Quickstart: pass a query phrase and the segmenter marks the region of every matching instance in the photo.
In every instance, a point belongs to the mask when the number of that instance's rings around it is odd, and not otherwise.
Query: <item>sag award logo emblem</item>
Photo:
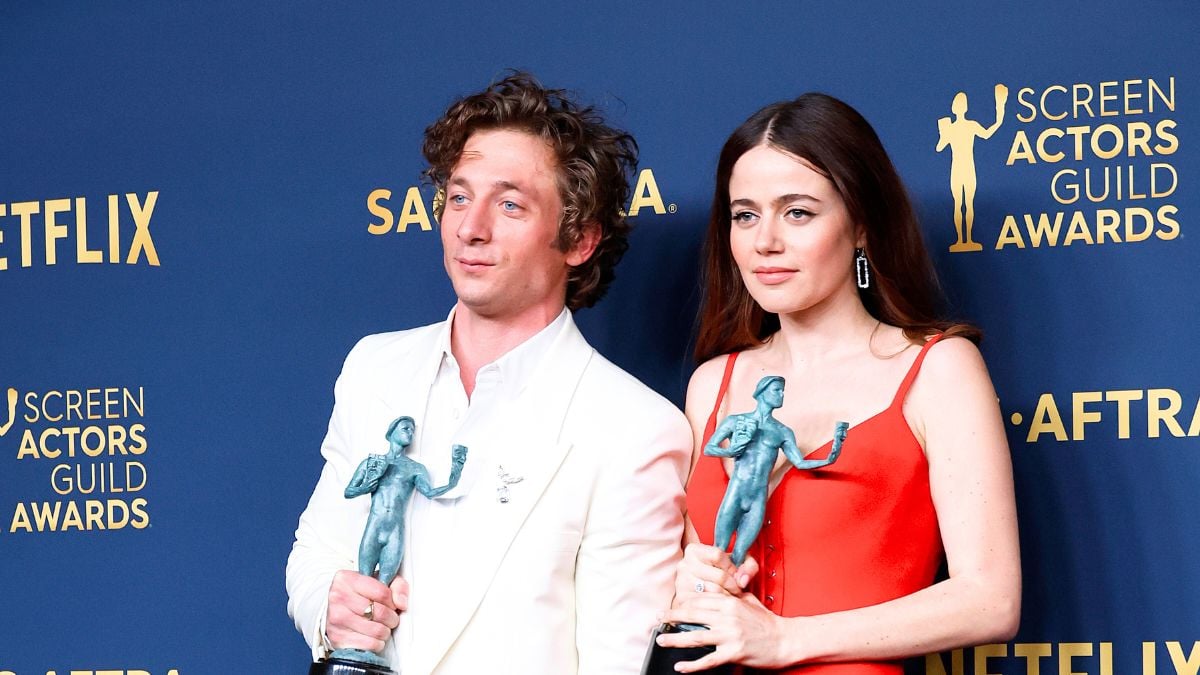
[[[15,412],[18,399],[18,391],[14,388],[8,388],[7,393],[7,414],[6,421],[0,425],[0,437],[4,436],[9,430],[16,418]]]
[[[1009,90],[1004,84],[997,84],[994,89],[995,107],[995,122],[985,129],[979,122],[966,117],[968,109],[967,95],[963,92],[957,92],[950,107],[954,117],[943,117],[938,120],[939,140],[936,151],[941,152],[948,146],[951,151],[950,182],[954,206],[953,220],[957,236],[956,242],[948,248],[950,252],[982,251],[983,246],[973,240],[974,204],[977,182],[974,155],[975,138],[987,140],[998,130],[1002,123]]]

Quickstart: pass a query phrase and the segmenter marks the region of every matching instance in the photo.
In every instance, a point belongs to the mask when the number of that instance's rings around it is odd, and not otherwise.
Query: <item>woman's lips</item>
[[[754,274],[760,283],[767,285],[774,285],[782,283],[792,278],[796,273],[796,269],[775,267],[759,267],[754,269]]]

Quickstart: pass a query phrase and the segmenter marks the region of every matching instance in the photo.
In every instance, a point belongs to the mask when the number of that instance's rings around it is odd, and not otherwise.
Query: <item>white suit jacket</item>
[[[403,675],[460,675],[493,674],[598,675],[638,673],[657,612],[669,606],[682,534],[683,491],[692,443],[689,427],[677,408],[598,354],[569,319],[522,392],[505,405],[506,429],[494,441],[524,458],[520,497],[458,527],[439,549],[452,582],[435,589],[413,587],[410,605],[384,654]],[[370,500],[343,498],[343,491],[357,465],[367,454],[387,451],[386,426],[400,414],[414,417],[420,430],[429,391],[440,362],[439,339],[444,323],[411,330],[367,336],[349,353],[335,388],[335,405],[322,450],[326,462],[316,488],[301,518],[286,573],[289,613],[316,655],[320,655],[328,591],[336,570],[357,568],[357,552]],[[478,484],[471,489],[493,490],[491,484]]]

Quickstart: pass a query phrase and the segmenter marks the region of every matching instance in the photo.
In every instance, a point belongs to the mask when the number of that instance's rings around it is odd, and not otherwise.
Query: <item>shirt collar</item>
[[[570,312],[565,306],[558,316],[540,331],[490,363],[486,364],[480,368],[478,377],[496,377],[509,395],[516,395],[530,380],[557,338],[570,322]],[[456,310],[452,307],[438,337],[438,345],[443,366],[450,365],[456,372],[459,366],[451,351],[451,331]]]

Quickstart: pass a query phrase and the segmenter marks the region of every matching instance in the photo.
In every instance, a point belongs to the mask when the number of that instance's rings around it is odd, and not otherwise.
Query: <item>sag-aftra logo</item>
[[[6,416],[3,423],[0,423],[0,437],[6,435],[13,424],[16,416],[16,407],[19,396],[18,390],[10,387],[6,393]]]
[[[141,530],[149,527],[151,517],[146,489],[149,482],[149,439],[145,387],[114,386],[82,389],[73,388],[19,391],[14,386],[4,390],[3,420],[0,424],[1,456],[41,475],[45,479],[23,482],[7,495],[18,497],[10,513],[0,515],[4,534],[35,534],[55,532],[104,532],[124,529]],[[12,467],[0,466],[5,472]]]
[[[419,186],[410,186],[404,193],[403,199],[395,198],[391,189],[377,188],[369,193],[366,202],[367,209],[377,220],[368,221],[367,232],[376,235],[384,235],[392,232],[405,234],[412,225],[422,231],[433,231],[432,214],[437,212],[441,195],[435,193],[427,204]],[[677,212],[677,204],[665,202],[651,167],[639,172],[630,203],[625,210],[626,216],[635,217],[647,210],[659,215]]]
[[[948,98],[950,115],[938,118],[936,151],[948,155],[952,210],[945,230],[950,252],[1015,251],[1029,248],[1178,241],[1185,225],[1172,198],[1180,189],[1179,174],[1172,162],[1180,149],[1175,76],[1164,77],[1015,87],[1015,100],[1006,84],[989,85],[988,92],[960,91]],[[1020,187],[999,194],[993,185],[1008,174],[1015,176]],[[991,211],[981,218],[975,205],[981,201],[1001,204],[1002,212]],[[971,106],[982,97],[984,105]]]

